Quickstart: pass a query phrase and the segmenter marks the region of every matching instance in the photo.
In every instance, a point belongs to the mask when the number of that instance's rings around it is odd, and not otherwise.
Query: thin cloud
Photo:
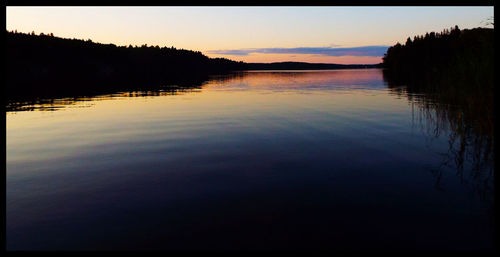
[[[236,55],[245,56],[254,53],[282,54],[310,54],[326,56],[370,56],[374,57],[383,56],[386,52],[389,46],[363,46],[359,47],[342,47],[344,48],[336,47],[308,47],[286,48],[259,48],[237,49],[215,50],[211,50],[207,52],[211,54],[230,55]]]

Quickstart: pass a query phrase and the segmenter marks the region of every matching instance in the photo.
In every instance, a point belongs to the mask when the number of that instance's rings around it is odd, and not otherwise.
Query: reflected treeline
[[[209,75],[200,77],[196,76],[192,77],[187,77],[182,80],[172,81],[168,84],[161,86],[148,86],[145,84],[134,85],[124,84],[121,88],[117,85],[102,88],[102,90],[96,90],[69,92],[50,93],[34,96],[29,94],[25,95],[20,94],[8,98],[6,104],[6,112],[33,111],[55,111],[79,104],[78,107],[89,107],[80,103],[87,101],[105,100],[120,97],[148,97],[174,95],[180,95],[188,93],[199,92],[204,85],[213,81],[223,82],[243,75],[239,73],[227,73],[229,74]]]
[[[90,40],[66,39],[44,34],[37,35],[12,32],[6,32],[7,52],[6,93],[8,100],[20,97],[70,95],[95,95],[107,90],[112,91],[119,89],[136,87],[140,85],[156,86],[193,84],[193,81],[203,81],[211,74],[227,73],[232,71],[245,69],[246,64],[223,58],[210,58],[197,51],[155,46],[118,46],[111,44],[105,44],[95,43]]]
[[[444,153],[441,165],[432,170],[436,177],[436,187],[441,188],[443,183],[442,178],[444,168],[448,167],[455,170],[463,183],[471,183],[475,191],[479,193],[484,200],[493,201],[494,159],[494,121],[493,98],[484,97],[480,94],[463,94],[453,88],[465,86],[454,82],[452,87],[445,84],[436,85],[434,81],[444,81],[450,77],[445,76],[440,78],[430,78],[424,87],[420,86],[423,81],[413,83],[409,82],[402,84],[384,73],[384,78],[388,83],[389,89],[397,95],[407,97],[412,107],[414,122],[426,133],[434,138],[443,137],[448,137],[448,151]],[[466,85],[470,87],[482,87],[485,85]]]

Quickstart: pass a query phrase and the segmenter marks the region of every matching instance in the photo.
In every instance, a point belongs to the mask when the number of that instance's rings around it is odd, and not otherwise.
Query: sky
[[[11,7],[7,6],[6,11],[6,26],[9,31],[44,33],[52,33],[56,36],[66,38],[90,39],[95,42],[123,45],[158,45],[200,51],[210,57],[223,57],[239,61],[252,62],[269,62],[296,61],[318,63],[362,64],[379,63],[387,48],[399,42],[404,43],[407,38],[433,31],[438,31],[458,25],[462,29],[486,26],[485,21],[494,16],[492,7],[287,7]]]

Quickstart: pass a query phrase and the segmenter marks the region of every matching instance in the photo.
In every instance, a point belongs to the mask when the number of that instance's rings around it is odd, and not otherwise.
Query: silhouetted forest
[[[248,63],[248,70],[313,70],[336,69],[354,69],[375,68],[381,68],[382,64],[351,64],[347,65],[343,64],[314,63],[296,62],[276,62],[272,63]]]
[[[493,78],[494,74],[493,65],[494,56],[493,45],[493,37],[494,29],[479,28],[468,30],[461,30],[456,26],[450,30],[446,30],[441,33],[428,33],[424,36],[415,36],[412,41],[409,37],[405,45],[397,44],[390,48],[384,58],[384,78],[388,83],[388,87],[399,95],[406,95],[416,113],[416,120],[425,125],[422,128],[435,137],[448,134],[449,151],[444,155],[442,166],[452,166],[457,170],[457,174],[465,181],[471,182],[482,195],[489,195],[493,187],[494,155],[494,85]],[[437,168],[435,172],[438,184],[440,183],[441,169]],[[467,167],[466,163],[470,163],[471,167]]]
[[[404,45],[399,43],[389,48],[383,59],[383,64],[387,76],[401,84],[410,84],[414,87],[425,87],[429,81],[438,82],[448,75],[452,77],[444,79],[452,83],[466,81],[471,83],[472,88],[460,88],[460,90],[483,91],[489,94],[492,90],[493,82],[493,67],[494,53],[493,49],[494,37],[494,29],[484,28],[477,28],[469,30],[460,30],[456,25],[455,28],[447,29],[439,33],[433,32],[418,36],[414,36],[413,40],[409,37]],[[445,85],[441,83],[437,83],[444,87]]]
[[[143,86],[185,85],[196,84],[207,79],[209,74],[217,74],[246,69],[247,65],[242,62],[238,62],[223,58],[209,58],[200,52],[174,48],[144,45],[140,46],[117,46],[113,44],[107,44],[95,43],[90,40],[68,39],[56,37],[51,34],[27,34],[7,31],[7,53],[6,92],[8,96],[29,95],[39,96],[56,94],[61,95],[78,92],[84,94],[91,94],[119,88],[139,88]]]

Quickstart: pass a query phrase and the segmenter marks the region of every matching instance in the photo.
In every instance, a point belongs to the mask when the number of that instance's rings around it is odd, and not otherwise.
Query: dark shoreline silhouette
[[[66,39],[44,34],[37,35],[12,32],[7,32],[7,55],[6,92],[9,99],[21,97],[37,97],[57,95],[93,94],[120,89],[138,89],[170,86],[186,86],[199,83],[206,80],[210,74],[222,74],[237,70],[245,69],[246,64],[223,58],[210,58],[199,52],[170,47],[148,46],[117,46],[113,44],[105,44],[95,43],[90,40]]]
[[[223,58],[210,58],[197,51],[155,46],[117,46],[113,44],[107,44],[95,43],[90,40],[68,39],[56,37],[51,33],[37,35],[33,32],[29,34],[7,31],[7,66],[5,91],[8,101],[13,100],[20,102],[31,99],[44,98],[85,96],[112,93],[122,90],[142,90],[196,86],[206,81],[210,75],[223,74],[247,70],[295,70],[318,69],[352,69],[379,68],[382,64],[370,65],[357,64],[353,65],[304,63],[298,62],[266,63],[250,63],[238,62]]]
[[[435,32],[428,33],[424,35],[414,36],[413,41],[409,36],[405,44],[398,43],[388,49],[383,59],[384,74],[393,82],[427,90],[449,91],[453,93],[466,94],[472,93],[477,94],[481,93],[485,97],[493,97],[493,91],[494,29],[486,28],[480,28],[460,30],[457,25],[455,28],[447,29],[439,33]]]

